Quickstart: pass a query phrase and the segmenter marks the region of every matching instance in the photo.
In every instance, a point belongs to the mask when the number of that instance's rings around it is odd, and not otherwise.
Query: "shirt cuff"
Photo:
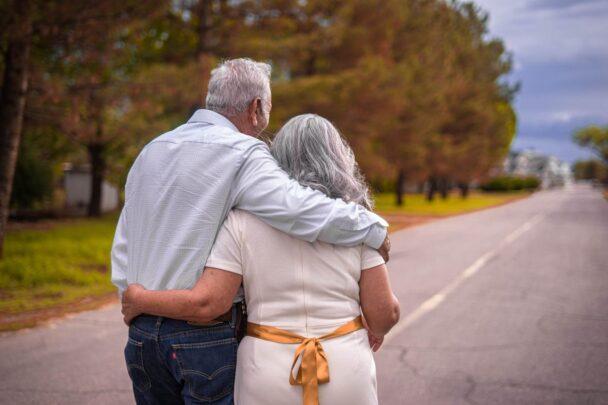
[[[375,224],[369,231],[364,241],[364,244],[374,249],[378,249],[383,243],[387,235],[387,229],[384,225]],[[386,223],[383,219],[382,222]]]

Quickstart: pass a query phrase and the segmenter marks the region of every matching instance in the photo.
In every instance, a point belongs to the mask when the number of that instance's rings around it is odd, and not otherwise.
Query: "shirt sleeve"
[[[127,241],[127,228],[126,213],[127,209],[125,205],[120,215],[116,229],[111,252],[111,281],[118,289],[119,295],[121,298],[128,285],[127,278],[128,258]]]
[[[373,268],[380,265],[384,264],[385,262],[381,255],[376,250],[371,248],[367,246],[362,246],[361,263],[361,270],[365,270]]]
[[[214,244],[206,263],[205,267],[210,267],[235,273],[241,275],[243,274],[242,265],[240,229],[238,225],[239,219],[238,211],[232,211],[225,220],[217,236]]]
[[[354,203],[347,203],[340,199],[332,199],[320,192],[301,185],[289,177],[279,166],[266,147],[257,146],[247,155],[236,178],[234,202],[236,207],[252,213],[271,226],[295,237],[311,242],[318,240],[329,243],[346,246],[355,246],[362,243],[375,249],[379,248],[386,237],[388,224],[379,216]]]

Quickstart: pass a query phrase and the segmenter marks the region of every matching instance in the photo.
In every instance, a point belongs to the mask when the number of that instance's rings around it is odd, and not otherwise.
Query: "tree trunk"
[[[197,35],[198,39],[196,48],[198,64],[199,64],[201,85],[200,101],[200,105],[204,108],[206,101],[207,88],[211,70],[211,65],[208,35],[211,27],[209,20],[211,13],[210,7],[212,3],[208,0],[199,0],[195,10],[197,17],[198,15],[199,23],[197,29]]]
[[[200,57],[208,52],[208,33],[210,29],[209,19],[210,11],[209,7],[211,2],[207,0],[199,0],[196,6],[196,13],[199,20],[198,27],[197,56]]]
[[[398,174],[396,182],[396,202],[397,206],[402,206],[404,202],[403,200],[405,181],[405,174],[404,172],[401,168],[398,172]]]
[[[0,259],[3,255],[3,245],[9,213],[10,198],[22,129],[27,89],[29,80],[28,73],[28,68],[31,45],[31,33],[32,29],[30,7],[30,2],[26,0],[15,1],[14,12],[15,24],[9,27],[9,35],[6,52],[4,56],[4,74],[2,90],[0,97]]]
[[[460,183],[459,186],[461,197],[461,198],[465,199],[468,197],[469,191],[469,184],[467,183]]]
[[[427,200],[430,202],[434,200],[435,194],[438,190],[438,182],[436,177],[432,176],[430,176],[428,181],[429,185],[427,192]]]
[[[106,165],[104,153],[104,144],[87,144],[87,149],[91,166],[91,191],[88,209],[88,217],[99,217],[102,212],[101,208],[102,194],[102,189]]]
[[[443,177],[439,179],[439,184],[440,192],[442,199],[446,200],[448,198],[449,194],[449,185],[450,183],[448,178]]]

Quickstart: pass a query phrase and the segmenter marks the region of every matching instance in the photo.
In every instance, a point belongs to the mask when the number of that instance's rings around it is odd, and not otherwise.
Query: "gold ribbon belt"
[[[290,344],[295,344],[300,343],[296,350],[290,373],[290,377],[289,381],[291,385],[301,385],[303,389],[303,405],[318,405],[318,385],[328,383],[330,379],[329,376],[329,368],[326,355],[321,344],[321,341],[343,336],[364,328],[361,317],[361,315],[345,324],[328,334],[314,338],[303,337],[285,330],[270,326],[266,326],[252,323],[247,323],[247,335],[253,337],[277,343]],[[299,358],[301,358],[300,366],[297,371],[297,375],[294,379],[293,371]]]

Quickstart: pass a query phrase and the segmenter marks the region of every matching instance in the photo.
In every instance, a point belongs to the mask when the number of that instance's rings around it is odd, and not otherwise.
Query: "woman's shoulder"
[[[239,209],[232,209],[228,215],[225,224],[229,226],[237,229],[241,232],[245,232],[250,234],[264,230],[270,230],[278,232],[273,228],[269,225],[264,222],[256,216],[250,212]]]
[[[246,224],[250,223],[263,222],[254,215],[247,211],[235,208],[230,211],[226,219],[228,221],[240,224]]]

